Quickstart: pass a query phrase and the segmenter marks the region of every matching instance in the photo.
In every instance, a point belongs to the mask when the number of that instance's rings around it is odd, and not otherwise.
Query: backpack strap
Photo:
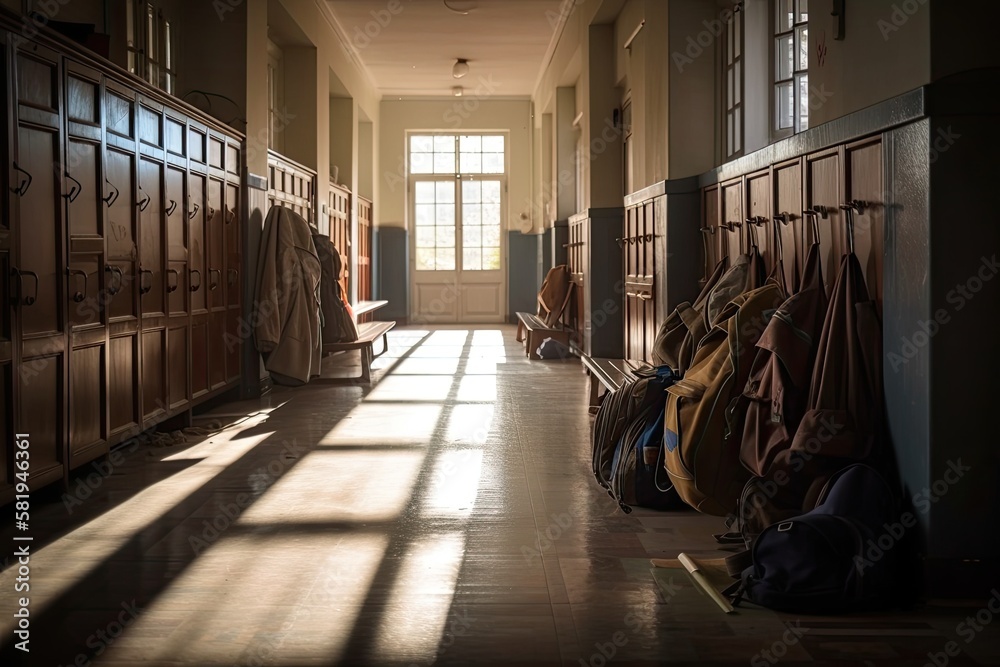
[[[751,550],[745,550],[729,556],[725,558],[725,565],[730,576],[739,579],[746,568],[751,566],[753,561]]]

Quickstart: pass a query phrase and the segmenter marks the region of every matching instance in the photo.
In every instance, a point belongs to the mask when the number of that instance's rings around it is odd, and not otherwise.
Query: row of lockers
[[[25,42],[0,32],[7,96],[2,111],[8,132],[0,144],[5,178],[0,229],[0,353],[3,450],[0,460],[0,502],[9,498],[14,477],[12,433],[31,434],[31,488],[64,478],[68,471],[107,452],[109,447],[238,384],[241,376],[241,172],[241,138],[138,81],[57,43]]]

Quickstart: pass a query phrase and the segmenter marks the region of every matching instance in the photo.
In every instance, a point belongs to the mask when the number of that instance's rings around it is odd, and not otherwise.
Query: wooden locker
[[[206,175],[192,171],[188,175],[188,193],[191,210],[191,216],[188,222],[189,246],[188,280],[190,296],[191,322],[191,364],[190,377],[192,398],[197,398],[209,391],[208,342],[208,291],[206,282],[208,256],[205,218],[207,209],[206,202]]]
[[[752,174],[746,176],[746,197],[744,235],[748,246],[754,239],[764,262],[767,274],[770,275],[777,262],[774,246],[773,235],[773,226],[771,214],[771,178],[770,169]]]
[[[109,329],[107,394],[109,405],[109,438],[116,442],[136,432],[140,422],[140,373],[138,241],[139,207],[136,92],[111,80],[105,80],[105,170],[106,246],[107,260],[104,269],[106,290],[102,297]]]
[[[65,64],[66,134],[66,161],[63,174],[69,188],[66,197],[67,228],[69,235],[69,263],[66,294],[70,328],[69,377],[69,467],[74,468],[108,452],[107,350],[108,346],[108,322],[100,299],[106,290],[105,198],[111,196],[105,183],[103,133],[102,74],[67,59]]]
[[[723,234],[721,241],[724,254],[730,259],[730,267],[740,255],[745,253],[744,230],[743,178],[738,178],[721,185],[721,202]]]
[[[876,300],[880,314],[882,310],[883,290],[882,284],[885,246],[884,170],[881,136],[846,145],[845,151],[845,179],[848,202],[859,203],[858,209],[852,209],[854,248],[863,270],[871,297]]]
[[[13,160],[17,190],[12,200],[16,221],[16,249],[10,275],[13,282],[13,316],[17,325],[15,334],[14,429],[31,435],[31,477],[33,488],[65,477],[67,430],[66,400],[67,390],[66,254],[64,204],[72,191],[71,186],[55,166],[64,164],[61,135],[63,107],[61,66],[59,55],[37,44],[25,43],[16,51],[16,145]]]
[[[208,327],[208,363],[210,388],[216,389],[225,385],[227,379],[225,338],[226,326],[226,284],[225,213],[224,208],[225,185],[223,181],[213,176],[208,179],[207,208],[205,224],[207,239],[208,263],[206,278],[208,293],[209,320]]]
[[[242,340],[239,332],[242,313],[242,260],[240,232],[240,190],[238,181],[226,183],[225,215],[224,226],[226,261],[226,320],[224,341],[226,352],[226,363],[227,383],[238,383],[241,375]]]
[[[798,290],[799,282],[805,258],[803,246],[803,219],[801,212],[803,208],[802,193],[802,160],[797,159],[774,166],[773,171],[774,203],[772,215],[777,221],[775,229],[777,242],[780,247],[784,266],[786,284],[793,292]]]
[[[840,265],[842,249],[843,217],[839,205],[844,202],[842,171],[842,148],[836,147],[806,157],[805,205],[807,210],[813,213],[806,215],[805,227],[806,243],[813,243],[813,220],[818,228],[823,268],[824,281],[829,292],[832,288]]]
[[[699,283],[703,286],[712,274],[717,264],[725,255],[721,244],[725,241],[724,232],[720,229],[722,222],[720,199],[721,195],[721,189],[717,184],[704,189],[702,195],[702,202],[703,220],[701,230],[703,241],[704,271],[703,276]]]
[[[190,201],[187,190],[187,170],[168,162],[165,171],[165,199],[167,268],[165,277],[168,307],[166,350],[168,407],[173,410],[181,408],[189,401],[189,371],[190,367],[189,350],[190,326],[188,272],[189,221],[200,212],[200,204]],[[168,117],[165,123],[168,152],[182,151],[184,147],[183,137],[187,136],[186,127],[179,127],[175,120]]]

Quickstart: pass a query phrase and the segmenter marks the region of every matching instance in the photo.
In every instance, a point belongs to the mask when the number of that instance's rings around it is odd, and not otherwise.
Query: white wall
[[[381,226],[405,227],[406,194],[405,139],[407,130],[455,132],[468,131],[508,131],[508,229],[522,230],[521,213],[532,215],[531,162],[531,106],[529,100],[500,100],[478,99],[473,91],[465,97],[436,100],[382,100],[379,116],[379,153],[381,169],[376,187],[379,193],[377,210]]]

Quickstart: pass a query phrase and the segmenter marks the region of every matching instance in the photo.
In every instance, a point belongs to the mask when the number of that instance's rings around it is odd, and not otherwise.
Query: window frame
[[[772,142],[792,136],[809,128],[809,70],[808,7],[805,13],[806,19],[799,22],[800,9],[802,0],[790,0],[793,15],[792,26],[787,29],[780,29],[778,21],[779,5],[783,0],[770,0],[769,56],[771,88],[769,94],[770,117],[769,122]],[[792,126],[784,128],[780,126],[778,97],[779,86],[788,85],[792,86],[793,108]],[[791,36],[794,54],[790,76],[786,78],[779,78],[778,67],[778,40]],[[797,37],[800,28],[806,28],[806,68],[800,68],[798,54],[794,46],[799,41]],[[801,123],[802,112],[800,92],[797,82],[803,76],[806,90],[805,127]]]
[[[177,70],[176,59],[179,40],[177,34],[177,23],[166,16],[159,0],[126,0],[126,70],[166,93],[177,96]]]
[[[720,142],[722,163],[745,155],[746,135],[746,96],[745,83],[746,65],[745,61],[746,49],[746,22],[743,16],[743,1],[733,3],[730,10],[731,14],[725,24],[725,35],[719,40],[720,76],[719,89],[721,112],[719,116],[720,128]],[[737,35],[738,30],[739,55],[730,62],[731,42],[735,43]],[[739,139],[738,146],[732,146],[729,123],[731,115],[734,119],[732,136],[735,137],[738,129]],[[734,78],[733,100],[738,96],[738,103],[731,100],[728,82],[731,70]],[[738,23],[738,28],[733,29],[734,23]],[[735,120],[738,113],[739,121]]]

